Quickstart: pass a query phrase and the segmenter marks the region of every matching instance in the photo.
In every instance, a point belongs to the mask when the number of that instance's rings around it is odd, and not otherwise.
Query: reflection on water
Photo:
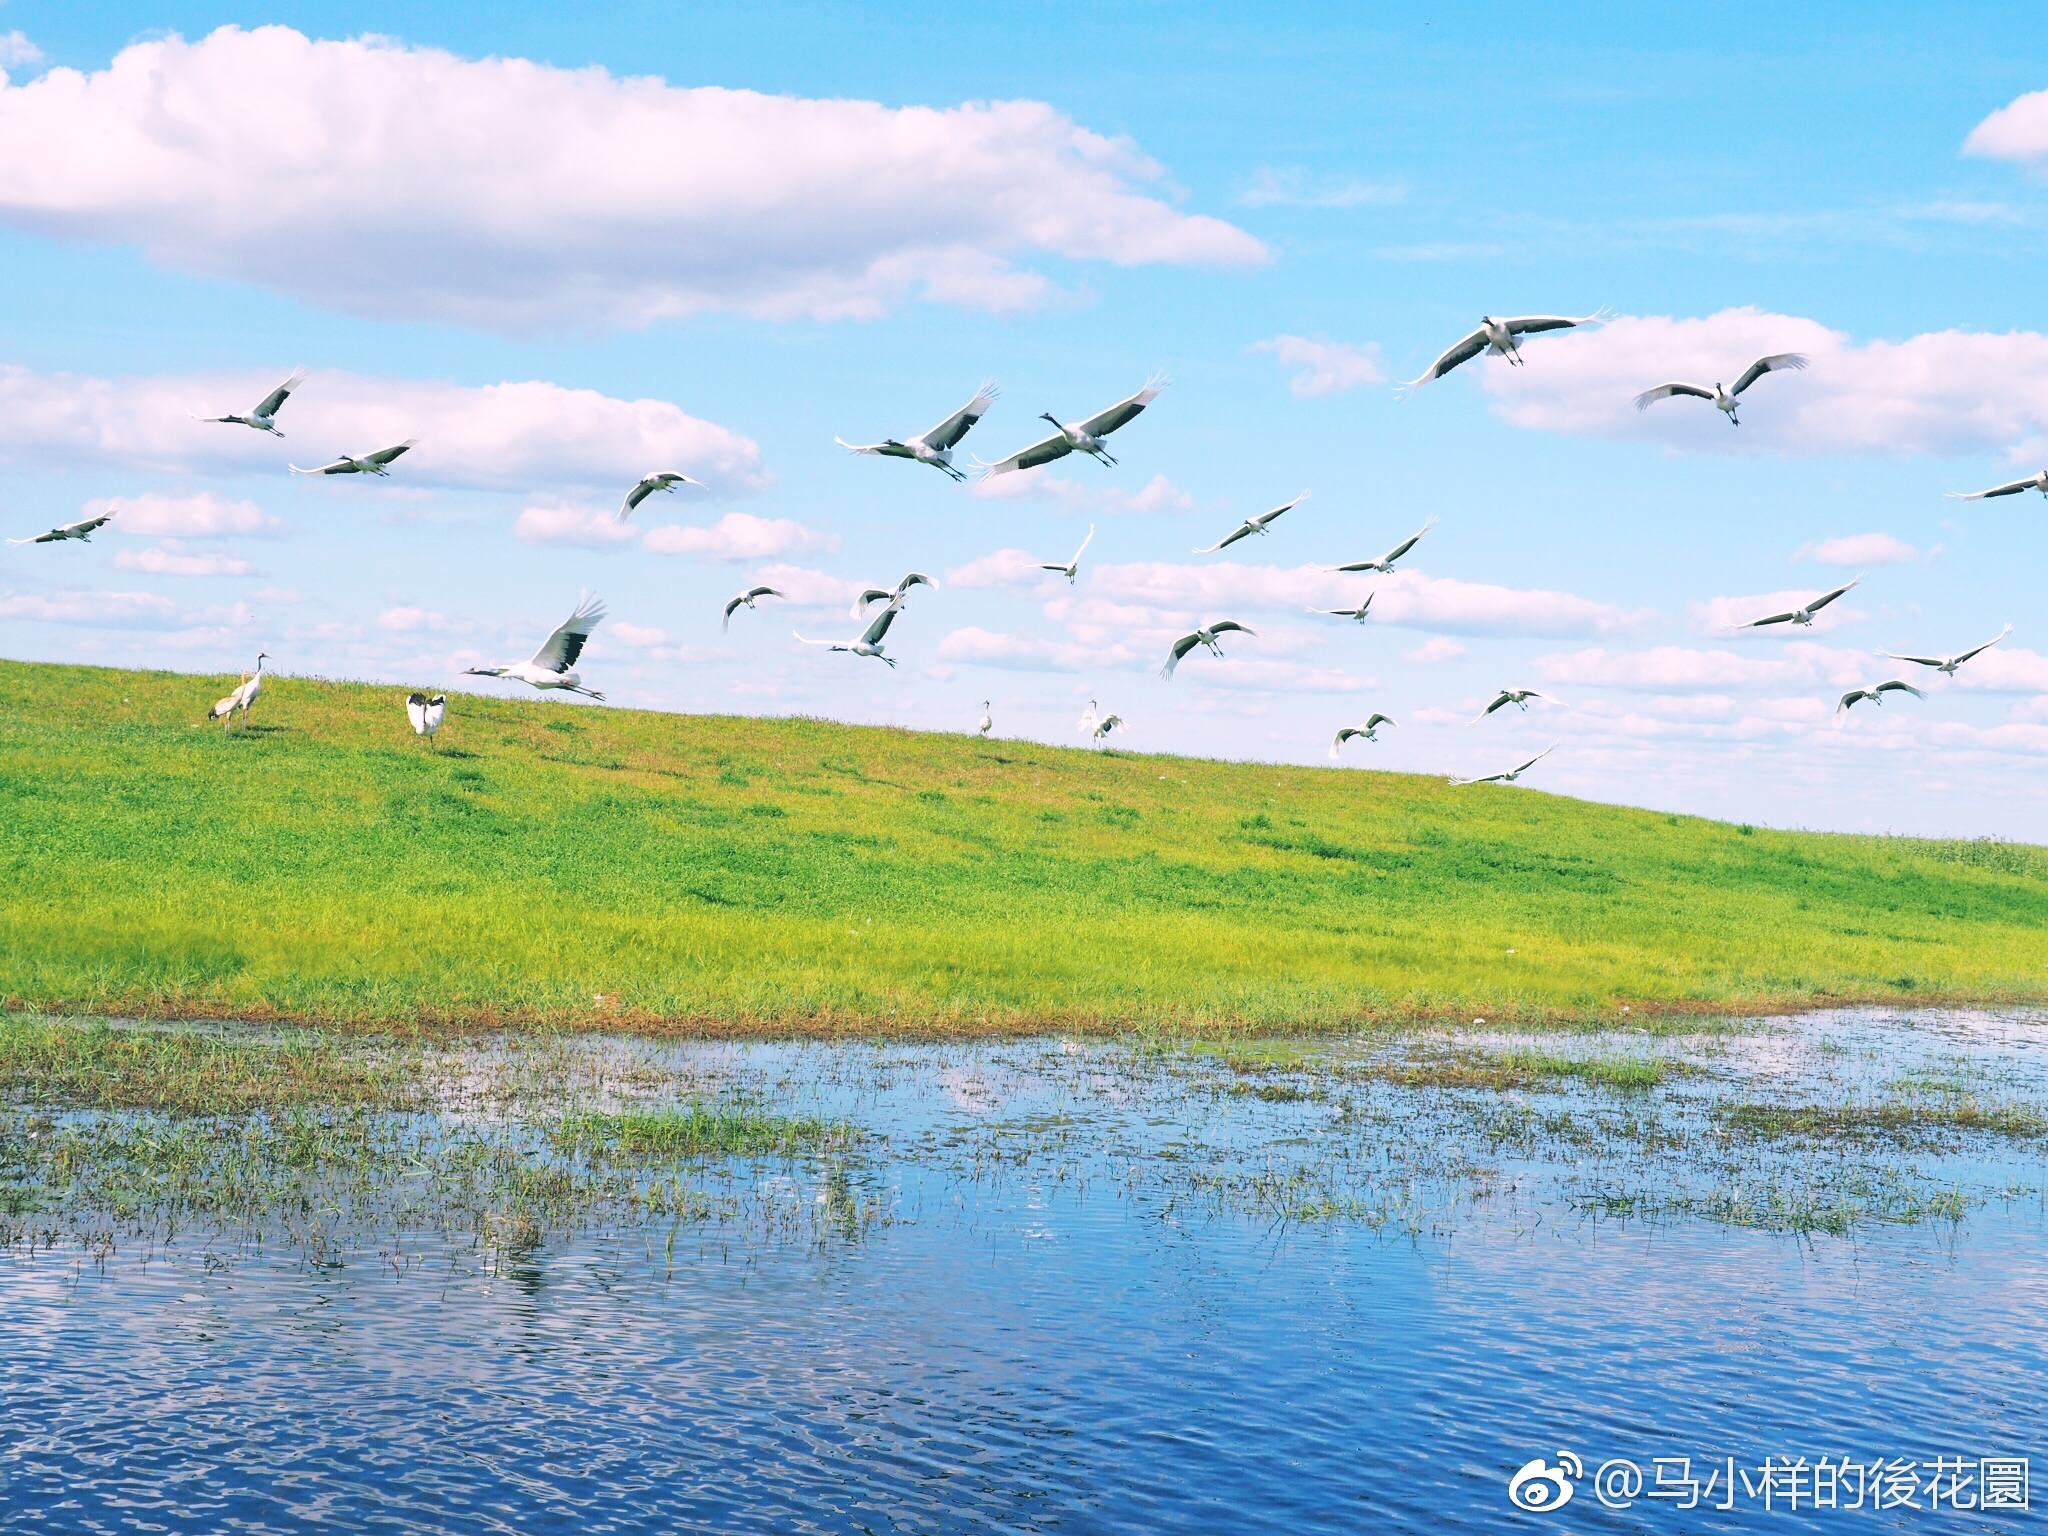
[[[1727,1101],[1845,1104],[2037,1098],[2044,1031],[2031,1021],[1833,1016],[1768,1036],[1639,1048],[1690,1052],[1701,1069],[1646,1098],[1579,1088],[1509,1090],[1536,1117],[1630,1120],[1611,1137],[1485,1138],[1505,1095],[1386,1087],[1380,1041],[1323,1063],[1135,1062],[1109,1048],[684,1049],[689,1070],[848,1116],[873,1133],[864,1156],[737,1167],[752,1197],[815,1214],[804,1227],[727,1218],[608,1226],[490,1249],[415,1233],[367,1233],[336,1268],[216,1233],[82,1263],[72,1250],[0,1255],[0,1524],[41,1529],[549,1531],[1381,1530],[1431,1527],[1656,1530],[2020,1528],[2028,1516],[1901,1507],[1875,1515],[1761,1503],[1767,1455],[1894,1462],[2027,1455],[2046,1476],[2048,1255],[2037,1142],[1963,1136],[1933,1147],[1865,1146],[1861,1162],[1977,1190],[1964,1220],[1865,1225],[1847,1237],[1769,1231],[1688,1217],[1646,1221],[1590,1215],[1573,1190],[1660,1181],[1683,1155],[1692,1179],[1779,1177],[1746,1145],[1665,1146]],[[1610,1513],[1584,1479],[1564,1514],[1522,1515],[1506,1501],[1511,1473],[1566,1449],[1586,1463],[1688,1457],[1698,1482],[1732,1455],[1759,1491],[1727,1511],[1650,1502]],[[1378,1170],[1419,1169],[1413,1220],[1305,1219],[1296,1178],[1303,1166],[1348,1199]],[[1818,1180],[1851,1162],[1773,1145],[1768,1154]],[[645,1062],[655,1046],[605,1047]]]

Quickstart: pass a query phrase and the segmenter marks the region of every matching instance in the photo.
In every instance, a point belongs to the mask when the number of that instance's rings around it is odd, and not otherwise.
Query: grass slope
[[[363,1021],[598,1020],[710,1030],[968,1032],[1039,1027],[1321,1027],[1414,1016],[1540,1019],[1677,1009],[1757,1009],[1855,998],[2025,999],[2048,993],[2048,853],[2028,847],[1773,832],[1414,776],[1111,754],[789,719],[697,717],[458,696],[435,755],[411,738],[397,689],[271,678],[247,734],[195,727],[223,679],[0,662],[0,994],[21,1007]]]

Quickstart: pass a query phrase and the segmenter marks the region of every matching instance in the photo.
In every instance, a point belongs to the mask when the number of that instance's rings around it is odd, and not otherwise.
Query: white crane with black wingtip
[[[1092,540],[1095,530],[1095,525],[1091,524],[1086,537],[1069,562],[1062,564],[1042,563],[1039,569],[1064,575],[1071,585],[1075,582],[1081,557]]]
[[[1207,648],[1212,655],[1222,659],[1223,655],[1216,638],[1226,632],[1241,632],[1249,636],[1256,633],[1237,621],[1227,619],[1213,622],[1175,641],[1170,649],[1169,656],[1160,673],[1161,677],[1169,680],[1173,677],[1179,661],[1198,646]]]
[[[1835,713],[1838,718],[1859,702],[1867,700],[1881,707],[1884,693],[1901,691],[1911,694],[1917,698],[1925,698],[1921,690],[1901,680],[1894,679],[1882,682],[1870,688],[1858,688],[1847,691],[1840,696]]]
[[[415,691],[408,696],[407,709],[408,718],[416,735],[427,740],[430,746],[445,716],[446,708],[446,695],[437,694],[430,697],[423,692]]]
[[[498,666],[465,669],[464,675],[488,676],[526,682],[537,689],[570,691],[602,702],[604,694],[583,686],[574,668],[594,629],[606,614],[602,600],[585,591],[576,609],[526,662]]]
[[[1092,727],[1091,736],[1094,745],[1101,746],[1112,731],[1126,724],[1120,714],[1112,713],[1097,721]]]
[[[1368,594],[1364,601],[1354,609],[1346,610],[1323,610],[1311,607],[1307,611],[1313,614],[1350,618],[1361,625],[1367,621],[1374,594]]]
[[[1952,677],[1958,668],[1976,656],[1998,644],[2012,631],[2013,626],[2008,622],[1997,636],[1986,642],[1956,655],[1944,657],[1934,657],[1891,653],[1880,650],[1876,654],[1892,659],[1925,666]]]
[[[285,381],[272,391],[247,415],[229,414],[217,417],[200,417],[188,410],[188,415],[196,421],[220,424],[239,424],[280,437],[285,435],[276,426],[275,417],[289,397],[308,377],[303,370],[295,370]]]
[[[966,476],[952,464],[952,452],[999,397],[1000,392],[992,381],[985,381],[969,402],[938,425],[920,436],[904,440],[889,438],[875,444],[855,445],[835,436],[836,444],[856,454],[898,457],[928,464],[940,470],[958,483]]]
[[[2048,468],[2032,476],[1976,492],[1964,493],[1953,492],[1945,493],[1950,499],[1985,499],[2014,495],[2029,489],[2039,490],[2044,496],[2048,496]]]
[[[263,679],[263,664],[268,654],[259,652],[254,669],[229,695],[217,701],[208,713],[207,720],[221,719],[224,723],[224,731],[232,728],[234,714],[239,711],[246,721],[247,714],[261,691]]]
[[[794,637],[804,644],[823,647],[830,651],[841,652],[882,660],[893,670],[897,664],[897,660],[883,653],[883,640],[901,609],[901,599],[895,599],[878,615],[857,639],[841,642],[810,639],[793,630]]]
[[[622,523],[651,495],[657,492],[673,493],[678,483],[704,488],[704,483],[678,472],[649,472],[641,477],[626,494],[614,520]]]
[[[311,469],[304,469],[294,465],[287,465],[292,473],[309,476],[363,473],[378,476],[388,476],[390,464],[417,444],[418,439],[409,439],[399,444],[360,456],[343,456],[328,464]]]
[[[1357,573],[1369,571],[1385,574],[1392,574],[1394,562],[1408,553],[1415,545],[1439,520],[1433,515],[1415,533],[1402,541],[1377,560],[1367,560],[1328,568],[1335,573]]]
[[[994,464],[977,463],[985,478],[1049,463],[1076,451],[1086,453],[1105,465],[1115,465],[1118,461],[1109,454],[1102,440],[1137,417],[1156,399],[1169,382],[1163,375],[1155,375],[1134,395],[1079,423],[1064,424],[1050,413],[1042,413],[1042,418],[1056,426],[1056,433]]]
[[[1289,502],[1246,520],[1216,544],[1203,549],[1194,549],[1192,553],[1201,554],[1216,552],[1250,536],[1265,534],[1273,522],[1308,498],[1311,493],[1306,490]]]
[[[1408,395],[1482,353],[1505,357],[1511,365],[1522,366],[1518,338],[1524,335],[1537,334],[1603,322],[1611,313],[1603,309],[1585,317],[1543,316],[1497,317],[1483,316],[1478,327],[1447,350],[1419,377],[1400,386],[1400,393]]]
[[[1361,738],[1369,742],[1377,743],[1376,729],[1381,725],[1398,726],[1398,722],[1384,713],[1374,712],[1362,726],[1341,728],[1335,735],[1329,750],[1331,760],[1339,760],[1342,746],[1350,739]]]
[[[766,596],[783,597],[787,594],[768,586],[758,585],[732,597],[724,607],[722,625],[722,630],[729,631],[730,618],[742,606],[752,609],[759,598]]]
[[[14,545],[40,544],[74,540],[89,543],[91,534],[113,518],[117,514],[110,512],[55,527],[41,534],[26,539],[8,539],[7,544]]]
[[[1753,362],[1732,387],[1725,390],[1718,381],[1710,388],[1682,382],[1662,383],[1635,396],[1633,403],[1638,411],[1644,411],[1657,400],[1677,396],[1695,397],[1708,400],[1726,415],[1731,425],[1740,425],[1737,413],[1739,396],[1765,374],[1775,371],[1805,369],[1810,361],[1806,354],[1784,353],[1764,356]]]
[[[924,573],[913,571],[908,573],[891,589],[871,587],[862,590],[855,599],[850,616],[859,619],[874,602],[883,600],[899,607],[912,587],[925,586],[937,591],[940,584]]]
[[[1550,703],[1562,705],[1563,701],[1530,688],[1511,688],[1502,690],[1473,720],[1467,722],[1468,727],[1478,723],[1499,710],[1510,705],[1518,706],[1525,714],[1528,709],[1528,699],[1542,699]]]
[[[1504,772],[1468,779],[1452,778],[1450,782],[1455,786],[1462,787],[1488,783],[1513,783],[1537,762],[1554,750],[1556,742],[1531,758]]]
[[[1810,627],[1817,613],[1856,586],[1861,579],[1857,578],[1837,588],[1824,593],[1795,609],[1767,616],[1735,626],[1737,628],[1752,628],[1787,623]]]

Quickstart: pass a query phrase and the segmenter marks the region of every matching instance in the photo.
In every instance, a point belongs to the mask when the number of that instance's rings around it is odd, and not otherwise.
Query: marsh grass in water
[[[641,1161],[705,1156],[793,1154],[844,1150],[857,1136],[852,1126],[811,1117],[777,1116],[739,1103],[696,1104],[620,1113],[574,1113],[548,1131],[551,1141],[561,1150],[579,1152],[587,1157]]]

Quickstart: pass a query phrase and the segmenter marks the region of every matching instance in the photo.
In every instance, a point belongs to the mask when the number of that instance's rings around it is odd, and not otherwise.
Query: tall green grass
[[[20,1006],[373,1022],[607,1022],[713,1031],[964,1033],[1033,1028],[1319,1028],[1412,1017],[1518,1020],[1791,1006],[1850,999],[2033,999],[2048,991],[2048,869],[2030,848],[1772,832],[1413,776],[1136,756],[786,719],[697,717],[458,696],[434,753],[409,734],[401,690],[273,677],[247,733],[197,727],[220,679],[0,662],[0,994]]]

